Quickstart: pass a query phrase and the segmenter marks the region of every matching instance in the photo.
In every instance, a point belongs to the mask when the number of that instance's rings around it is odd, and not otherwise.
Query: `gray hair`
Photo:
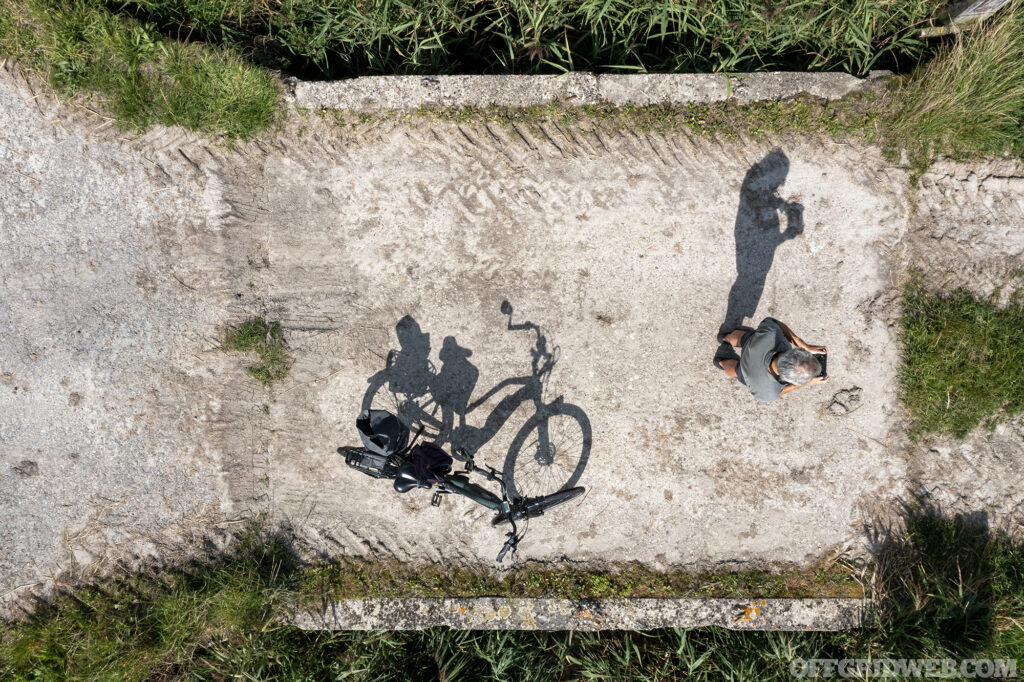
[[[819,375],[821,371],[820,361],[811,353],[798,347],[780,354],[777,364],[779,375],[784,382],[795,385],[804,385]]]

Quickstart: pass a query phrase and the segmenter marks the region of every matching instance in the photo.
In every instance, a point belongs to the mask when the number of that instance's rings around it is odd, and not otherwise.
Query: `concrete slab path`
[[[125,137],[91,116],[36,95],[26,81],[5,71],[0,84],[0,514],[0,595],[44,588],[64,572],[210,549],[197,539],[217,539],[255,512],[291,527],[308,556],[363,555],[490,565],[503,539],[485,510],[458,499],[432,509],[427,493],[395,494],[387,484],[348,470],[333,449],[358,442],[353,420],[364,405],[393,406],[427,424],[427,434],[474,449],[479,463],[512,468],[523,491],[547,492],[571,480],[589,490],[585,497],[534,522],[520,552],[525,559],[598,563],[638,561],[656,568],[807,564],[840,552],[865,553],[864,523],[916,485],[942,486],[951,476],[904,442],[897,390],[896,290],[919,227],[903,173],[887,165],[875,149],[807,139],[717,139],[621,131],[371,121],[351,128],[294,116],[284,130],[233,150],[220,149],[172,129]],[[752,324],[776,315],[809,341],[829,346],[832,381],[763,405],[710,364],[725,319]],[[243,360],[216,349],[224,328],[257,314],[281,321],[296,363],[286,381],[266,391],[244,375]],[[955,173],[925,182],[927,201],[978,215],[990,204],[1011,234],[1019,234],[1024,212],[1012,189],[1020,169],[999,167],[1007,183],[969,192]],[[976,449],[965,456],[989,485],[985,508],[1012,517],[1023,500],[1011,480],[1022,459],[1018,424],[997,435],[1001,459]],[[542,421],[559,449],[539,456],[534,440]],[[969,508],[974,483],[950,492]],[[391,349],[402,350],[391,371],[385,361]]]

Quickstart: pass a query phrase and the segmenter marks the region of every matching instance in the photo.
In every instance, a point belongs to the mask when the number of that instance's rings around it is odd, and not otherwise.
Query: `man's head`
[[[813,354],[803,349],[795,348],[781,354],[778,359],[777,367],[780,378],[787,383],[799,386],[807,383],[821,374],[821,367],[819,362]]]

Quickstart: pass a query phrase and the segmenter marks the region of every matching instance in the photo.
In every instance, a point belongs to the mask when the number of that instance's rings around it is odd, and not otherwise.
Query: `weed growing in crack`
[[[268,323],[263,317],[256,317],[237,327],[229,329],[221,346],[222,350],[256,354],[258,362],[246,368],[247,373],[262,385],[267,386],[284,378],[290,370],[291,361],[279,322]]]

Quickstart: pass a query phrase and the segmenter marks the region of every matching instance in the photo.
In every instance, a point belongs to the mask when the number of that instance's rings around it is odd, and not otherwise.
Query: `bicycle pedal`
[[[442,498],[440,492],[434,492],[431,501],[431,507],[439,507],[441,503]]]

